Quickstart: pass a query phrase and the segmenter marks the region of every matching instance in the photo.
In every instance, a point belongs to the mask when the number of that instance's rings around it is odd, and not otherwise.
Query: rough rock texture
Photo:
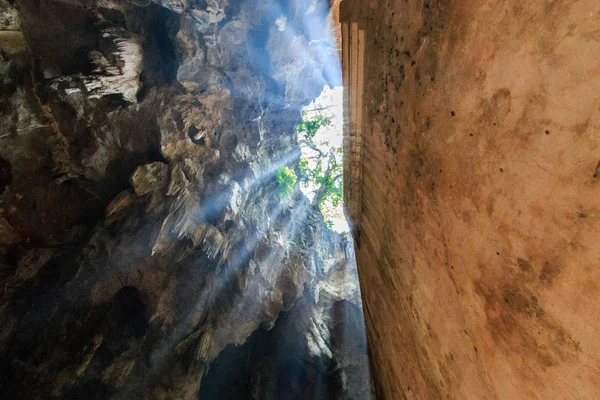
[[[322,2],[242,0],[176,1],[0,1],[0,353],[2,398],[21,399],[191,399],[368,398],[370,386],[360,299],[351,242],[326,228],[321,213],[300,193],[282,200],[272,173],[281,164],[295,165],[299,151],[294,133],[302,106],[317,96],[328,79],[323,66],[336,51],[312,48],[325,36]],[[237,380],[247,382],[239,396],[229,395]],[[229,382],[223,365],[239,369]],[[236,362],[242,354],[252,358]]]
[[[360,244],[357,253],[375,387],[380,399],[600,399],[600,317],[599,220],[600,168],[600,4],[597,0],[523,1],[514,0],[440,1],[343,0],[342,20],[358,21],[366,31],[365,131]]]

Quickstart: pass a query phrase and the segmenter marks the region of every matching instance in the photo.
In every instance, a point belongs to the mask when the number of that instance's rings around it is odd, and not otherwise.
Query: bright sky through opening
[[[304,108],[308,118],[314,117],[320,115],[330,118],[331,124],[320,128],[315,136],[313,141],[323,152],[327,152],[332,147],[338,148],[342,147],[343,137],[343,87],[339,86],[332,88],[325,86],[320,96]],[[336,208],[329,205],[325,205],[322,211],[326,220],[331,221],[333,230],[337,232],[349,232],[349,227],[343,209],[343,205],[341,202]],[[313,192],[316,188],[309,184],[308,187],[303,188],[303,191],[311,201],[312,200]],[[311,150],[302,145],[302,157],[309,157]]]

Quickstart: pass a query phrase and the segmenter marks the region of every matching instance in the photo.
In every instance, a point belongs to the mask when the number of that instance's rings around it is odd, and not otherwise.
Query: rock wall
[[[359,231],[361,241],[357,253],[375,386],[379,399],[596,399],[600,397],[600,319],[599,220],[600,98],[600,4],[597,0],[571,1],[437,1],[343,0],[340,19],[359,22],[367,35],[364,97],[366,117],[363,154],[362,209]]]
[[[282,200],[273,173],[281,164],[296,167],[299,153],[295,131],[303,106],[317,96],[325,83],[335,83],[335,77],[324,73],[326,62],[337,55],[334,47],[318,46],[325,36],[326,2],[236,0],[70,1],[0,0],[0,353],[2,398],[21,399],[180,399],[289,398],[368,398],[370,390],[361,307],[351,241],[327,229],[322,216],[300,192]],[[228,395],[235,388],[222,365],[238,368],[234,378],[248,383],[238,397]],[[237,365],[236,353],[253,356]],[[281,351],[264,349],[275,343]],[[295,371],[289,378],[277,372]]]

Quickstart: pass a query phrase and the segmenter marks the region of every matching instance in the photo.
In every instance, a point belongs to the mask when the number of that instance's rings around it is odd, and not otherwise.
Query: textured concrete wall
[[[380,399],[600,399],[600,36],[600,2],[596,0],[545,0],[413,1],[343,1],[341,20],[360,22],[367,32],[364,103],[365,113],[360,247],[357,252],[375,382]]]
[[[358,23],[341,23],[342,41],[342,62],[344,89],[344,135],[343,140],[344,162],[344,196],[347,200],[345,204],[347,218],[353,222],[354,227],[353,231],[357,232],[360,224],[362,179],[362,139],[364,126],[363,121],[364,108],[363,99],[364,75],[365,31],[359,28]]]

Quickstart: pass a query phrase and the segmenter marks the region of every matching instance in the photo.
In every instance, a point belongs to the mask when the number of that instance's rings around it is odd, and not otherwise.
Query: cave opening
[[[10,377],[0,379],[0,393],[8,387],[17,398],[219,399],[369,399],[371,390],[362,306],[353,246],[344,213],[343,144],[344,111],[339,42],[330,1],[283,0],[190,1],[167,0],[120,2],[90,0],[88,6],[71,5],[55,8],[66,15],[53,19],[52,0],[40,7],[26,0],[20,10],[0,0],[0,11],[21,17],[27,45],[19,57],[8,54],[6,60],[31,59],[32,81],[27,88],[0,95],[1,124],[20,135],[0,135],[0,287],[5,288],[0,314],[0,360],[9,364]],[[12,71],[0,59],[0,82],[9,82],[3,71]],[[42,156],[33,158],[32,143]],[[46,191],[31,188],[37,181]]]
[[[301,154],[299,164],[299,180],[301,190],[321,211],[329,228],[340,233],[349,232],[349,226],[344,212],[343,167],[343,127],[344,123],[343,96],[343,86],[332,87],[325,85],[320,95],[312,102],[302,109],[302,120],[297,128]]]

